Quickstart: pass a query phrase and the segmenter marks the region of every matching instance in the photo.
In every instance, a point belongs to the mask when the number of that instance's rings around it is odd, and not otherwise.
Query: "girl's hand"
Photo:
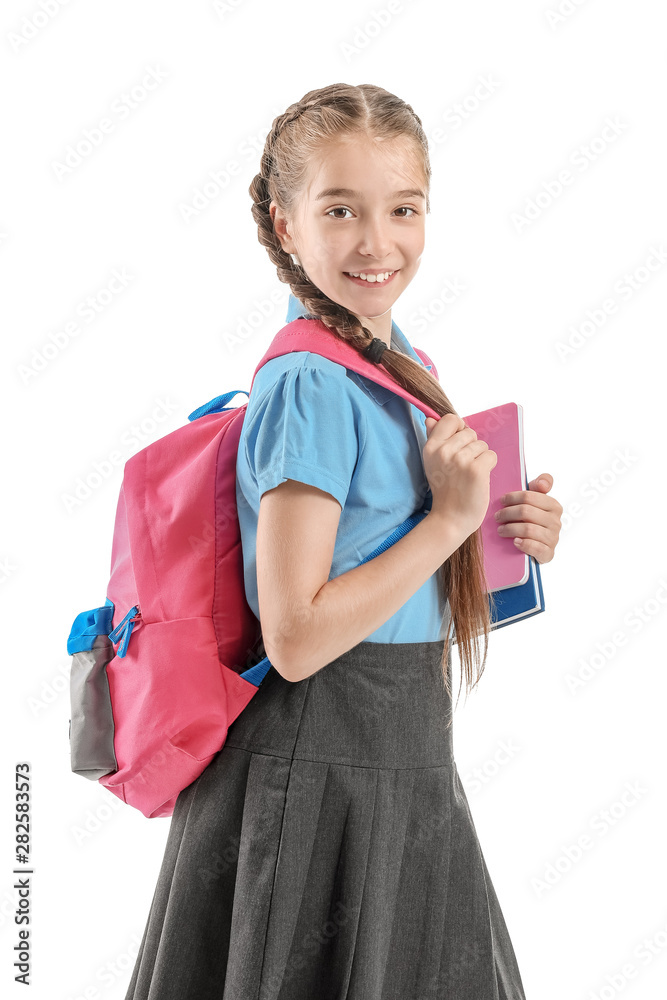
[[[426,418],[427,440],[422,451],[423,462],[426,475],[433,497],[430,517],[444,515],[457,533],[461,543],[480,526],[486,515],[490,498],[490,473],[497,463],[497,455],[483,440],[479,440],[475,431],[467,426],[458,414],[447,414],[436,420],[430,417]]]
[[[549,474],[543,474],[530,483],[527,491],[510,492],[500,499],[504,506],[494,515],[499,523],[498,532],[500,536],[513,537],[516,545],[522,552],[535,557],[539,563],[546,563],[552,560],[559,538],[563,508],[554,498],[545,496],[553,486],[553,477]]]

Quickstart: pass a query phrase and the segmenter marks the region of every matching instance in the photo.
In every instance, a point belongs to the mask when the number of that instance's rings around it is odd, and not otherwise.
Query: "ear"
[[[288,227],[289,223],[281,209],[280,209],[273,200],[270,204],[269,209],[273,223],[274,231],[278,237],[281,243],[282,249],[287,253],[295,252],[296,248],[288,231]]]

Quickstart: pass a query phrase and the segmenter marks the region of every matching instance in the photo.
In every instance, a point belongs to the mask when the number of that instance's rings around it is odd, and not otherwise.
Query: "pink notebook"
[[[500,503],[500,499],[505,493],[524,490],[526,486],[522,406],[512,401],[462,418],[498,456],[497,464],[490,474],[490,500],[488,510],[481,527],[484,550],[484,566],[490,591],[501,590],[526,583],[529,578],[529,556],[517,549],[513,542],[513,538],[500,536],[497,531],[498,523],[494,518],[495,512],[505,506]]]

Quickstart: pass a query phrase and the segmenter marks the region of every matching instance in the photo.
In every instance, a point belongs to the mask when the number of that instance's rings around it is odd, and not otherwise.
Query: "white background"
[[[285,320],[288,293],[258,242],[247,191],[273,118],[307,91],[334,82],[377,83],[411,103],[429,135],[433,174],[426,249],[419,274],[391,313],[403,332],[435,359],[444,389],[462,416],[512,399],[524,407],[527,475],[550,472],[567,515],[553,562],[541,568],[547,612],[494,633],[482,684],[455,713],[455,750],[484,853],[514,942],[528,1000],[652,1000],[664,994],[667,971],[665,868],[664,620],[667,585],[663,384],[667,258],[664,36],[659,5],[649,0],[435,3],[281,2],[20,2],[5,0],[0,16],[3,153],[0,264],[2,283],[3,516],[0,536],[3,660],[0,880],[0,976],[14,997],[28,995],[14,983],[13,764],[29,760],[33,778],[32,998],[123,1000],[157,877],[170,820],[151,820],[69,771],[67,635],[76,613],[104,602],[121,465],[116,463],[72,509],[65,500],[118,450],[123,458],[186,422],[191,410],[227,389],[248,388],[256,364]],[[77,165],[59,172],[68,152],[107,116],[115,126]],[[201,209],[185,218],[197,192],[236,162],[239,172],[205,190]],[[126,273],[128,285],[105,302],[114,270]],[[90,295],[100,310],[89,323],[77,310]],[[135,107],[122,117],[115,108],[135,87]],[[442,303],[448,281],[465,287],[453,302]],[[558,190],[556,180],[568,168],[573,182]],[[62,331],[75,320],[79,332],[63,340]]]

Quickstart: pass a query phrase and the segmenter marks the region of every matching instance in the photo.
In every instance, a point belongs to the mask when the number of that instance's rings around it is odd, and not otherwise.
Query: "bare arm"
[[[270,662],[284,678],[294,683],[311,675],[367,637],[393,615],[414,594],[465,539],[447,515],[433,510],[403,538],[377,557],[333,579],[329,578],[341,508],[335,497],[315,487],[289,479],[261,497],[257,533],[257,572],[259,608],[265,649]]]

